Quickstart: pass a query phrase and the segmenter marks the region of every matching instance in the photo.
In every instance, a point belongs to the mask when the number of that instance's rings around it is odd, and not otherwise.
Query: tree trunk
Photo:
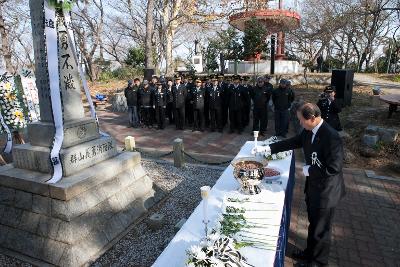
[[[11,53],[8,38],[8,34],[5,28],[5,23],[3,15],[3,5],[5,1],[0,2],[0,27],[1,43],[2,45],[1,50],[4,58],[6,71],[12,73],[13,69],[11,59]]]
[[[182,0],[174,0],[176,1],[172,1],[172,11],[170,16],[169,19],[168,27],[165,32],[166,49],[165,53],[166,53],[165,59],[166,57],[166,71],[167,75],[172,74],[173,72],[172,63],[173,39],[175,35],[176,29],[178,27],[178,23],[177,18],[178,14],[181,9],[182,5]],[[165,9],[167,10],[166,14],[169,14],[169,7],[166,6]],[[164,19],[165,22],[165,16],[163,19]]]
[[[173,42],[173,34],[166,34],[166,57],[165,55],[166,63],[166,75],[170,77],[173,72],[173,60],[172,56]]]
[[[154,24],[153,17],[154,6],[155,6],[154,0],[147,0],[147,4],[146,23],[146,28],[145,49],[145,69],[149,69],[154,67],[153,58],[152,52],[153,52],[152,42],[153,30],[154,26],[152,25]]]

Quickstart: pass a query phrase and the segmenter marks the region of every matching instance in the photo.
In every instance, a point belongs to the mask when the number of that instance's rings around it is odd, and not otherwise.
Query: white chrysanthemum
[[[212,241],[214,241],[214,242],[220,238],[220,234],[216,232],[216,233],[211,234],[207,237]]]
[[[202,253],[202,249],[201,247],[196,245],[192,245],[189,249],[189,253],[195,256],[199,254],[201,251]]]
[[[193,263],[190,263],[185,266],[187,267],[195,267],[197,266]]]
[[[207,256],[205,252],[200,250],[200,251],[199,253],[195,255],[196,259],[198,259],[200,261],[207,259]]]

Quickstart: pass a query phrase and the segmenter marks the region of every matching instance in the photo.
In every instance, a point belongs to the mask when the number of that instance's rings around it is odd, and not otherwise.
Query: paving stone
[[[38,225],[37,234],[41,236],[46,237],[53,239],[56,239],[59,229],[61,220],[60,222],[60,220],[45,216],[41,216],[40,220]],[[75,229],[78,231],[79,231],[79,229]]]
[[[40,219],[41,215],[39,214],[27,211],[24,211],[22,215],[20,223],[18,227],[19,229],[30,232],[31,233],[36,233],[37,229]]]
[[[11,205],[13,205],[15,200],[15,190],[10,188],[4,187],[0,187],[0,204]]]
[[[36,213],[47,215],[51,215],[51,202],[49,197],[46,197],[34,194],[33,197],[32,211]]]
[[[45,261],[55,263],[56,265],[60,263],[61,258],[65,251],[68,245],[64,243],[55,241],[53,240],[46,240],[46,242],[44,242],[43,248],[41,254],[43,258]]]
[[[16,228],[19,224],[22,216],[23,211],[20,209],[15,208],[7,206],[5,206],[2,214],[0,214],[0,223],[8,226]]]
[[[16,207],[27,210],[32,210],[32,194],[30,193],[18,190],[16,190],[15,199],[15,207]]]

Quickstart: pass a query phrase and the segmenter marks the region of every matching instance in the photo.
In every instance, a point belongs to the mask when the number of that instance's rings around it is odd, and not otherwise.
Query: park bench
[[[397,108],[400,104],[400,94],[389,94],[387,95],[381,95],[379,99],[384,102],[389,104],[389,111],[388,118],[391,118],[392,114],[397,111]]]

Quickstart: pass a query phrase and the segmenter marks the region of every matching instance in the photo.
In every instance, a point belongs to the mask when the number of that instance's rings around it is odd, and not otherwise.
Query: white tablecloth
[[[156,267],[174,267],[185,266],[187,258],[186,251],[191,245],[199,245],[200,239],[204,237],[204,224],[202,223],[203,215],[202,203],[200,203],[180,230],[171,241],[153,265]],[[264,188],[260,194],[250,197],[258,200],[262,198],[262,201],[276,203],[269,206],[265,203],[265,208],[272,208],[277,210],[272,218],[268,220],[268,224],[273,224],[280,225],[285,197],[285,192],[289,176],[290,165],[292,156],[289,156],[283,160],[269,161],[268,166],[278,168],[281,172],[281,178],[282,184],[262,184]],[[221,213],[221,209],[224,198],[234,196],[245,197],[249,197],[241,194],[237,191],[239,184],[233,177],[233,169],[230,164],[225,170],[212,188],[209,200],[208,217],[211,221],[210,226],[214,224],[216,220]],[[274,266],[274,262],[276,251],[259,249],[250,247],[240,248],[240,252],[247,258],[247,262],[255,266]],[[236,158],[240,157],[251,156],[250,152],[255,143],[248,141],[241,149]],[[279,227],[275,227],[273,235],[278,237],[279,233]],[[200,194],[200,188],[198,193]]]

